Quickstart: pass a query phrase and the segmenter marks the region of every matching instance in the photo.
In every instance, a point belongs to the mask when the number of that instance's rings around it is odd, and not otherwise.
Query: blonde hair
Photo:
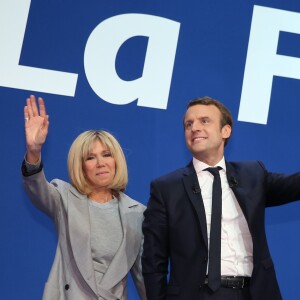
[[[71,184],[81,193],[88,196],[92,191],[92,189],[85,177],[83,166],[84,162],[90,153],[95,141],[99,141],[108,148],[113,158],[115,159],[116,169],[115,175],[111,183],[108,187],[116,197],[121,191],[124,191],[128,182],[128,174],[126,160],[122,149],[119,143],[113,135],[108,132],[101,130],[89,130],[82,133],[75,139],[70,148],[68,156],[68,171]]]

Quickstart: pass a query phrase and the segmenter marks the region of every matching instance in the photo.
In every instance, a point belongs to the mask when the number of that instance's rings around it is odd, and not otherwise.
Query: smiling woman
[[[23,181],[24,187],[29,197],[36,206],[45,212],[55,221],[58,237],[56,256],[44,292],[43,299],[59,300],[70,299],[82,300],[93,299],[127,299],[127,273],[131,273],[141,299],[146,300],[143,278],[141,271],[142,236],[141,227],[145,206],[130,198],[124,193],[128,180],[126,161],[121,147],[116,139],[108,132],[99,130],[91,130],[84,132],[77,137],[71,146],[68,157],[68,168],[71,184],[58,179],[48,182],[45,177],[41,157],[41,150],[48,134],[49,118],[42,98],[38,98],[39,106],[34,96],[30,96],[24,109],[25,128],[27,152],[22,165]]]

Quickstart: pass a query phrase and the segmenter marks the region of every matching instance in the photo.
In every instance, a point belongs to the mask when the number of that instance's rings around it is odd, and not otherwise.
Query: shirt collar
[[[221,160],[214,166],[210,166],[203,162],[199,160],[197,160],[194,156],[193,159],[193,164],[197,174],[198,174],[205,169],[209,167],[215,167],[220,166],[226,173],[226,167],[224,155]]]

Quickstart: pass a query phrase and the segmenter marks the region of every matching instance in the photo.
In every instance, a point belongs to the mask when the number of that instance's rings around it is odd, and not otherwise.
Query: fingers
[[[33,95],[31,95],[30,98],[31,108],[33,116],[38,116],[39,114],[37,105],[35,96]]]
[[[27,113],[29,118],[33,117],[32,101],[35,102],[35,98],[34,96],[30,96],[30,97],[26,99],[27,109]]]
[[[43,130],[47,133],[48,133],[49,123],[49,116],[47,115],[45,115],[43,123]]]
[[[28,109],[28,108],[26,105],[24,108],[24,117],[25,123],[29,120]]]
[[[40,115],[40,116],[45,118],[47,116],[46,112],[46,108],[43,100],[40,96],[38,99],[38,100]]]
[[[38,105],[37,107],[36,97],[33,95],[30,96],[30,97],[26,99],[26,104],[27,104],[24,108],[24,115],[25,121],[27,121],[31,118],[36,116],[40,116],[45,118],[47,116],[46,114],[46,110],[44,102],[42,98],[40,96],[38,99]]]

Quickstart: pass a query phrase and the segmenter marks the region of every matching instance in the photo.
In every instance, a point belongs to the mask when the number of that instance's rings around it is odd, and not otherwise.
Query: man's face
[[[204,162],[211,164],[217,163],[223,156],[224,152],[224,145],[225,139],[229,137],[231,133],[231,125],[226,125],[221,128],[221,113],[217,107],[213,105],[202,105],[200,104],[189,107],[185,115],[184,122],[186,143],[189,150],[190,150],[194,157]]]

